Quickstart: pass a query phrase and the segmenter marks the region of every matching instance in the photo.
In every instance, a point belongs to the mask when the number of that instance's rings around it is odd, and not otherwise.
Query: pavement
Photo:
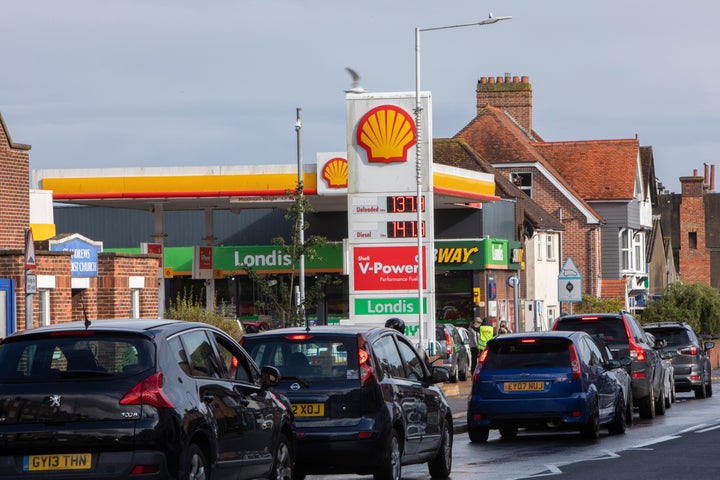
[[[459,381],[455,383],[444,383],[440,385],[447,399],[453,413],[454,434],[467,433],[467,405],[468,397],[470,393],[472,385],[472,377],[468,377],[467,381]],[[717,385],[720,385],[720,367],[717,367],[712,370],[712,382]]]

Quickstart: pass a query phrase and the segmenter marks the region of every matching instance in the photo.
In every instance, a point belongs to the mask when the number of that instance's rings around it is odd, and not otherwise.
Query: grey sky
[[[505,0],[485,1],[367,0],[360,2],[337,0],[0,0],[0,42],[3,52],[0,74],[0,108],[15,142],[31,144],[31,169],[55,168],[281,164],[296,162],[295,108],[303,108],[303,162],[314,162],[316,152],[345,150],[345,93],[352,80],[343,68],[349,65],[361,74],[363,86],[377,92],[414,91],[414,29],[481,21],[489,13],[513,16],[513,20],[485,26],[422,33],[421,41],[422,89],[433,92],[434,138],[452,136],[475,116],[475,86],[481,76],[528,75],[533,86],[533,127],[547,141],[631,138],[638,134],[641,144],[654,147],[657,176],[668,189],[679,192],[678,178],[717,161],[720,119],[719,2],[696,0],[679,2],[640,0]]]

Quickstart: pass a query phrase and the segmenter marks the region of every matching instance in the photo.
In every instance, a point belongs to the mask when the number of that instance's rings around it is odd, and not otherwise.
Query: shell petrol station
[[[332,272],[345,275],[344,308],[339,314],[321,319],[321,323],[345,323],[382,324],[389,317],[402,317],[411,336],[433,331],[439,306],[435,302],[436,269],[483,270],[487,268],[518,270],[520,266],[509,261],[512,240],[482,238],[434,239],[434,219],[446,210],[481,209],[484,202],[496,202],[494,175],[433,163],[431,99],[429,92],[421,92],[421,128],[417,130],[414,118],[415,93],[372,93],[346,94],[347,152],[316,153],[316,163],[303,164],[301,174],[296,165],[169,167],[32,170],[33,188],[52,191],[52,200],[57,203],[139,210],[153,213],[152,242],[127,246],[127,251],[162,254],[162,266],[158,276],[159,316],[166,303],[165,286],[170,279],[184,278],[204,281],[207,301],[215,302],[215,283],[244,273],[243,267],[251,264],[259,273],[290,273],[291,267],[275,245],[215,245],[214,210],[286,209],[292,204],[300,175],[304,194],[315,213],[347,212],[347,231],[344,239],[329,239],[318,261],[309,261],[304,267],[305,274]],[[196,232],[205,244],[166,248],[165,211],[204,211],[205,232]],[[466,305],[487,298],[477,276],[466,289]]]

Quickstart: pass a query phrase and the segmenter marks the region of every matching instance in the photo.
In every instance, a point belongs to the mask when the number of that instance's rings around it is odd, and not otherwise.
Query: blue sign
[[[51,251],[68,251],[72,252],[71,263],[71,277],[96,277],[98,274],[98,253],[102,251],[102,242],[94,242],[79,235],[71,235],[65,239],[57,240],[52,240],[49,242]]]

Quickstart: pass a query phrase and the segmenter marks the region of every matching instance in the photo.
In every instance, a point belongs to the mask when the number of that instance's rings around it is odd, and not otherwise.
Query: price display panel
[[[386,197],[386,203],[387,213],[417,213],[417,196],[411,195],[395,195]],[[420,204],[421,212],[425,212],[425,197],[421,196]]]
[[[418,234],[417,221],[401,220],[396,221],[389,221],[386,223],[387,227],[387,234],[388,238],[417,238]],[[425,237],[425,224],[424,220],[421,224],[420,233],[422,237]]]

